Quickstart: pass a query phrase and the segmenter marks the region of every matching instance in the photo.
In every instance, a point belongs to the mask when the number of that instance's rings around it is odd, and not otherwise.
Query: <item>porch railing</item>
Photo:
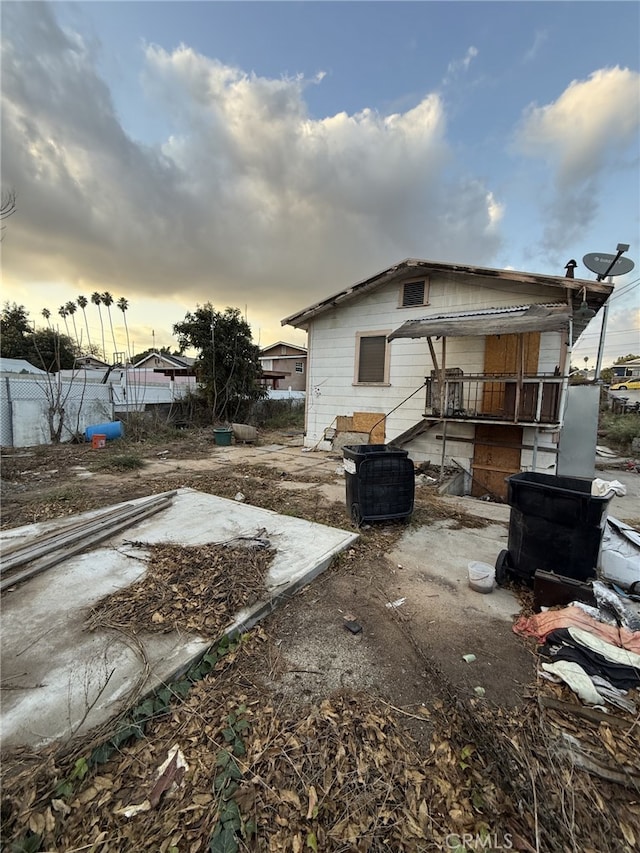
[[[560,403],[563,378],[555,375],[541,375],[521,377],[501,374],[491,375],[465,374],[455,367],[446,371],[443,394],[435,371],[427,378],[425,416],[456,420],[499,421],[511,423],[560,424]]]

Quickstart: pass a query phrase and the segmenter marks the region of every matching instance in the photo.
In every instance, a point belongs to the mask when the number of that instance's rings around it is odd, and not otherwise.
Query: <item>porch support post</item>
[[[516,362],[517,370],[514,407],[514,423],[518,423],[519,419],[519,412],[522,389],[523,373],[524,351],[524,335],[520,333],[517,337],[517,347]]]
[[[434,369],[439,376],[438,361],[433,344],[431,337],[427,337],[427,341],[430,353],[434,367]]]
[[[446,337],[442,336],[442,360],[441,369],[440,392],[440,410],[441,416],[443,419],[446,415],[445,400],[446,402],[446,390],[445,386],[446,378]]]

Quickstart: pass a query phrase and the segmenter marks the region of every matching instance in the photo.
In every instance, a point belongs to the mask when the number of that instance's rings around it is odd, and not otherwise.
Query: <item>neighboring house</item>
[[[175,356],[162,353],[156,352],[150,354],[131,367],[137,370],[150,370],[170,376],[187,375],[194,375],[193,366],[195,362],[194,358],[183,356]]]
[[[607,283],[445,263],[408,259],[290,316],[281,322],[307,331],[309,351],[305,439],[306,446],[327,449],[349,443],[390,443],[408,450],[414,461],[429,461],[442,467],[455,466],[466,472],[465,492],[506,497],[506,476],[524,470],[557,472],[559,440],[570,390],[568,381],[572,345],[614,288]],[[594,462],[597,414],[598,386],[589,386],[588,413],[575,418],[578,435],[572,446],[580,444],[580,428],[589,429],[584,445],[592,441]]]
[[[106,362],[92,355],[84,355],[75,359],[75,364],[77,367],[86,369],[105,370],[109,368],[109,364]]]
[[[280,389],[285,390],[290,389],[294,391],[306,391],[307,363],[308,354],[306,348],[280,341],[276,343],[261,349],[259,358],[262,367],[263,383],[276,390]]]

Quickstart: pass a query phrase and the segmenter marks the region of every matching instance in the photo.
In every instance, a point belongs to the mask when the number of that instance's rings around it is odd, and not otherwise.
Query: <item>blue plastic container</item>
[[[85,441],[91,441],[93,435],[98,434],[105,435],[107,440],[110,440],[124,437],[124,428],[121,421],[116,421],[89,426],[85,430]]]

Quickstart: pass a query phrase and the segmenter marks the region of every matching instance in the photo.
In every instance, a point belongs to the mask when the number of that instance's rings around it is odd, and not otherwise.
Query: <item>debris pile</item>
[[[195,632],[213,638],[218,637],[229,624],[238,610],[259,600],[265,591],[265,578],[275,553],[266,539],[258,536],[244,540],[237,539],[227,543],[211,543],[199,546],[185,546],[169,543],[151,544],[133,543],[149,551],[146,574],[136,583],[116,592],[97,603],[91,612],[87,625],[90,631],[100,627],[110,627],[136,633],[144,631],[169,632],[175,630]]]
[[[593,586],[598,608],[577,601],[568,606],[520,618],[514,625],[514,632],[536,638],[540,644],[539,699],[546,720],[556,733],[558,752],[565,753],[574,764],[601,778],[616,782],[637,792],[640,788],[640,770],[638,766],[640,751],[640,729],[638,719],[640,692],[640,624],[629,600],[624,601],[601,583],[594,581]]]

